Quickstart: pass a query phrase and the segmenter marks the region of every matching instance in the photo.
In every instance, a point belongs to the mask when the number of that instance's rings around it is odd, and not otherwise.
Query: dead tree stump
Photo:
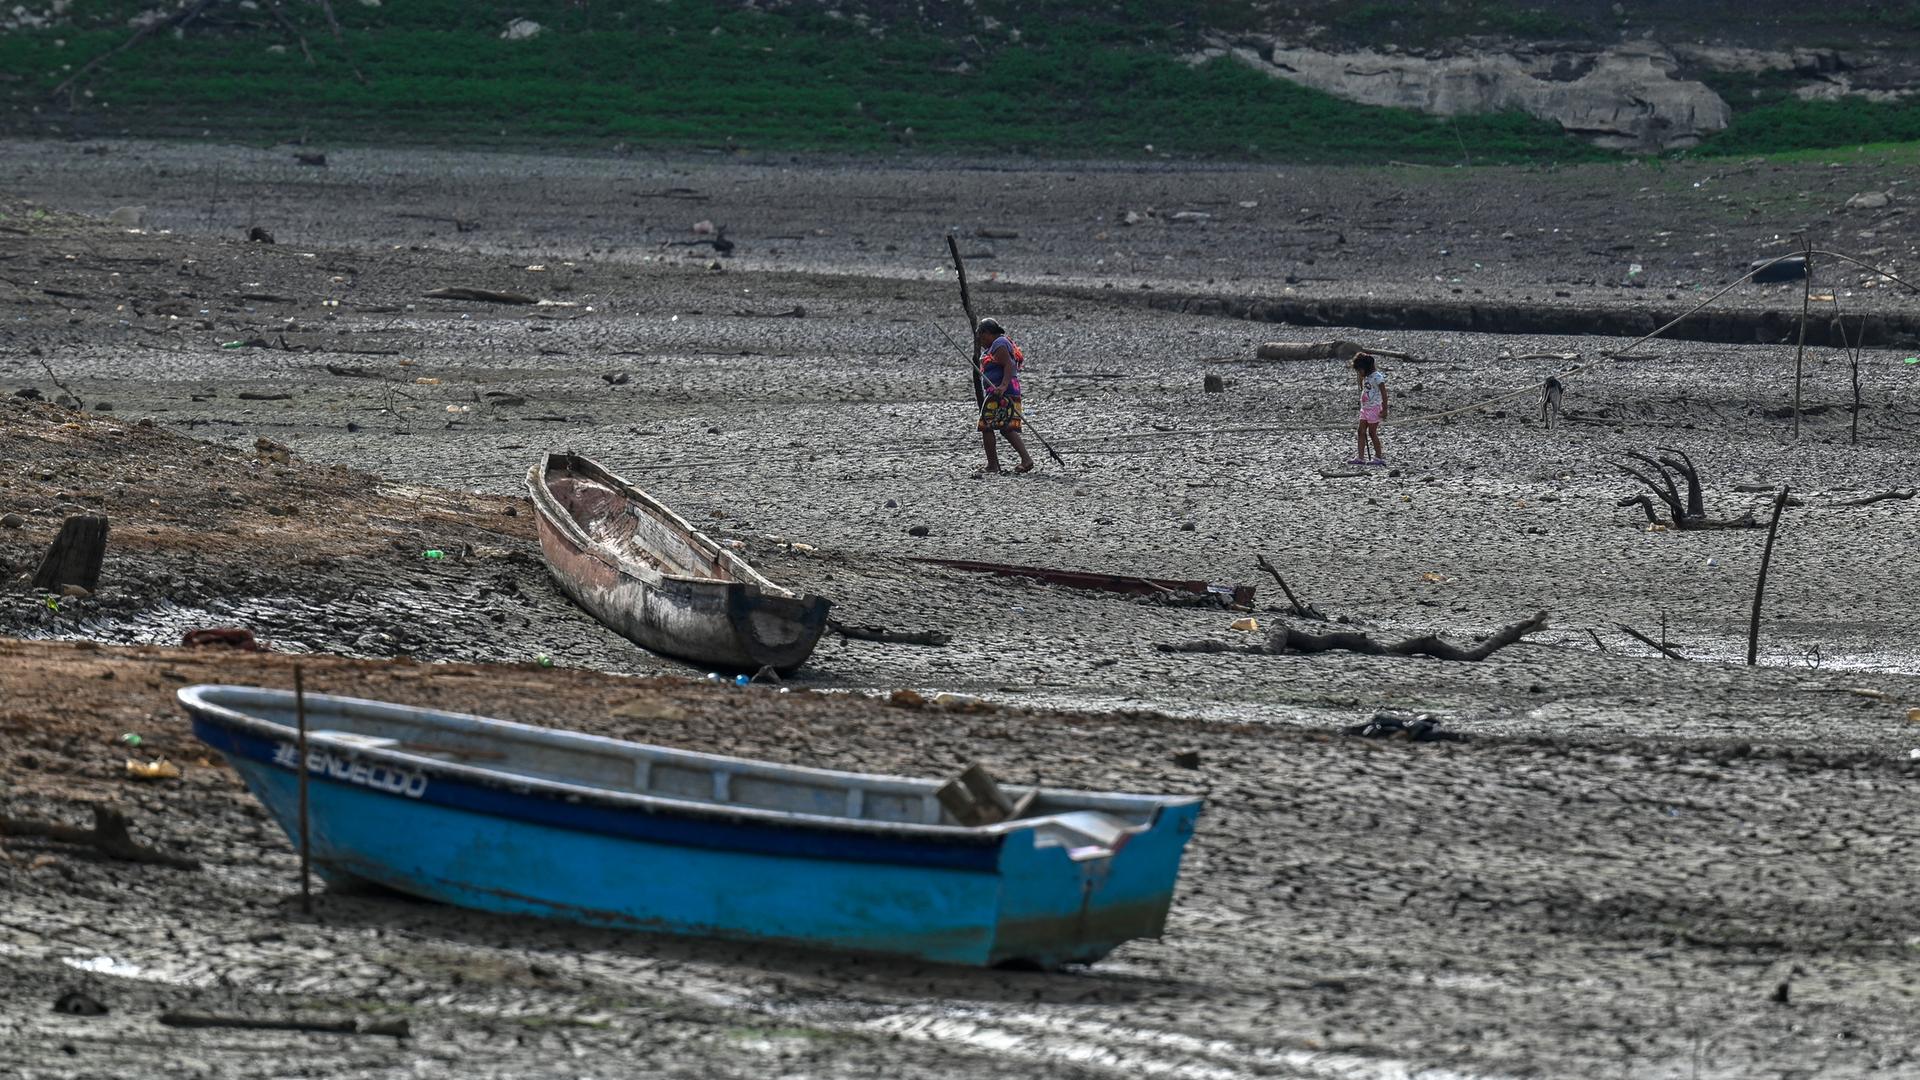
[[[76,585],[91,592],[97,589],[108,536],[108,519],[101,515],[79,515],[68,518],[40,564],[33,580],[34,588],[58,593],[66,585]]]

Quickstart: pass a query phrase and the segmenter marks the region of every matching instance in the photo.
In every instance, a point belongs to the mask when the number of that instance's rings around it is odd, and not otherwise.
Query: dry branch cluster
[[[1683,530],[1696,530],[1759,527],[1751,511],[1738,518],[1722,519],[1709,517],[1704,509],[1702,491],[1697,469],[1684,452],[1671,447],[1657,447],[1660,458],[1636,451],[1627,451],[1626,456],[1645,465],[1658,479],[1640,468],[1616,462],[1614,467],[1642,483],[1666,505],[1670,519],[1663,522],[1647,493],[1623,498],[1617,505],[1623,507],[1640,505],[1652,524]],[[1683,502],[1675,475],[1687,485]]]

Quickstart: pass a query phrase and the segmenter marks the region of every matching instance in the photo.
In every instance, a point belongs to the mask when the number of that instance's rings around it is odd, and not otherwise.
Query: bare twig
[[[1748,666],[1756,666],[1761,611],[1766,582],[1777,529],[1781,515],[1788,502],[1789,488],[1783,484],[1775,502],[1757,578],[1751,613],[1747,659]]]
[[[934,647],[947,646],[951,640],[950,636],[941,631],[894,631],[875,626],[851,626],[829,618],[827,627],[845,638],[892,644],[907,644]]]
[[[1327,616],[1314,606],[1302,603],[1295,595],[1286,581],[1264,554],[1256,554],[1256,565],[1273,577],[1287,598],[1294,614],[1300,617],[1323,621],[1327,621]]]
[[[1616,624],[1619,630],[1638,641],[1658,651],[1671,659],[1684,661],[1690,659],[1675,650],[1624,624]]]
[[[1920,493],[1920,489],[1909,488],[1905,489],[1894,489],[1862,498],[1830,504],[1835,507],[1856,507],[1869,505],[1883,501],[1892,500],[1907,500],[1915,498]]]

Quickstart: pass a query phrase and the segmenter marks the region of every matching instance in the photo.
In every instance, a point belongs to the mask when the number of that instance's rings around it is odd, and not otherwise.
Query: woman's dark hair
[[[980,320],[976,328],[976,334],[990,331],[997,336],[1003,336],[1006,332],[1003,326],[994,318],[988,317]]]
[[[1370,354],[1364,351],[1355,353],[1352,359],[1352,368],[1364,376],[1374,373],[1376,366],[1375,358]]]

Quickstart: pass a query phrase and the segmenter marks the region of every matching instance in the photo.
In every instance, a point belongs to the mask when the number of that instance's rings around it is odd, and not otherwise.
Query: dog
[[[1550,376],[1545,380],[1542,390],[1541,411],[1542,421],[1550,431],[1554,423],[1559,417],[1564,386],[1556,376]]]

